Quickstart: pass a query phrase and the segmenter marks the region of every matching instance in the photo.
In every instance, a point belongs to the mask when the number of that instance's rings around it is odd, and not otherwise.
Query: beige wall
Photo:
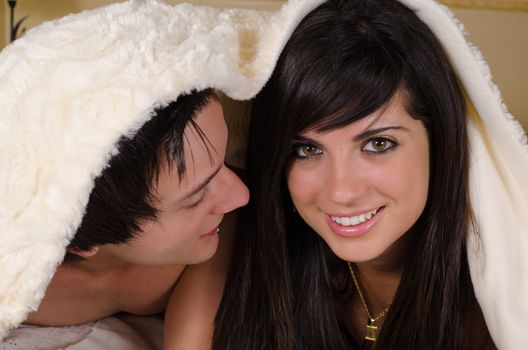
[[[41,23],[46,20],[59,18],[71,13],[76,13],[88,9],[93,9],[105,5],[113,3],[120,2],[120,0],[17,0],[15,22],[24,16],[29,15],[21,29],[29,29]],[[285,2],[282,0],[165,0],[165,2],[174,4],[178,3],[187,2],[211,5],[218,7],[238,7],[265,10],[274,10],[279,8]],[[0,0],[0,48],[3,48],[9,41],[9,8],[6,0]]]
[[[0,48],[4,47],[8,41],[9,19],[8,14],[6,10],[7,5],[5,5],[6,1],[5,1],[1,3],[0,8]]]
[[[459,20],[463,22],[468,33],[468,39],[479,48],[491,69],[493,80],[499,87],[510,112],[523,124],[524,128],[528,131],[528,97],[526,93],[528,82],[528,12],[517,12],[461,9],[454,9],[455,14]]]
[[[528,11],[514,11],[471,9],[456,7],[454,11],[456,15],[465,25],[469,35],[469,40],[479,47],[490,66],[495,83],[499,85],[506,103],[510,111],[524,126],[528,131],[528,97],[524,96],[526,91],[525,84],[528,84],[528,46],[527,42],[528,32]],[[30,28],[45,20],[61,17],[67,14],[93,8],[118,1],[112,0],[18,0],[16,10],[16,19],[29,15],[23,27]],[[186,0],[199,4],[212,4],[219,7],[241,7],[271,10],[279,8],[285,0]],[[0,0],[0,16],[2,20],[0,24],[0,48],[8,41],[8,21],[9,17],[7,1]],[[452,4],[468,4],[472,1],[448,0],[442,0]],[[185,0],[165,0],[169,3],[179,3]]]

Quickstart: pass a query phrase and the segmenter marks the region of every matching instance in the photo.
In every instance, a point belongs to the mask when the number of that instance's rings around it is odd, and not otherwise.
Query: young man
[[[238,56],[227,57],[220,39],[228,46],[238,47],[238,28],[207,21],[213,9],[168,6],[156,1],[131,1],[68,17],[33,30],[0,53],[0,147],[0,251],[0,339],[21,323],[43,326],[75,325],[123,312],[139,315],[162,313],[171,301],[171,308],[165,319],[170,331],[165,333],[165,343],[175,347],[189,340],[181,319],[185,315],[204,326],[203,346],[208,347],[214,318],[223,290],[224,277],[229,257],[230,229],[221,224],[224,215],[247,202],[249,193],[240,180],[224,163],[228,133],[221,106],[214,91],[206,87],[219,86],[241,96],[247,88],[236,83],[223,84],[230,67],[238,65]],[[186,32],[197,21],[203,22],[190,33]]]
[[[71,325],[99,319],[120,312],[144,315],[159,313],[165,310],[173,288],[187,265],[201,263],[210,259],[217,251],[219,226],[225,214],[245,204],[248,199],[248,191],[241,181],[224,163],[228,134],[220,103],[212,90],[207,90],[179,97],[177,101],[157,111],[153,118],[142,126],[132,138],[123,137],[118,144],[118,153],[109,160],[108,165],[96,180],[80,226],[68,247],[64,263],[57,270],[37,311],[29,316],[25,323],[50,326]]]

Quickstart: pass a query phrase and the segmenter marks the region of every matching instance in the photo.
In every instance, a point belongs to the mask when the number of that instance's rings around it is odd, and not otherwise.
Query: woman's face
[[[405,109],[402,94],[397,94],[388,106],[358,121],[336,130],[320,133],[310,131],[299,135],[294,141],[293,160],[287,174],[287,182],[291,196],[299,214],[326,242],[335,254],[341,259],[354,262],[368,262],[380,257],[389,257],[394,243],[412,227],[423,211],[428,195],[429,173],[429,144],[426,130],[422,122],[411,117]]]

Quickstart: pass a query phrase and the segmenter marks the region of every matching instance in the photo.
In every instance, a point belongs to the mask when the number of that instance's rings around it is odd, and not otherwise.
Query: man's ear
[[[67,252],[71,253],[72,254],[77,255],[83,258],[88,258],[94,256],[98,251],[100,247],[98,246],[94,246],[87,250],[81,250],[80,248],[70,247],[67,248]]]

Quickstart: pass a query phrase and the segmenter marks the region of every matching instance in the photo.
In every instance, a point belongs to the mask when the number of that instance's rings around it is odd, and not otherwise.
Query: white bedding
[[[0,350],[55,350],[59,349],[78,350],[96,350],[100,349],[125,350],[153,350],[162,348],[163,325],[161,317],[147,316],[119,315],[121,316],[110,317],[97,321],[74,326],[62,327],[41,327],[22,325],[13,331],[0,345]]]

